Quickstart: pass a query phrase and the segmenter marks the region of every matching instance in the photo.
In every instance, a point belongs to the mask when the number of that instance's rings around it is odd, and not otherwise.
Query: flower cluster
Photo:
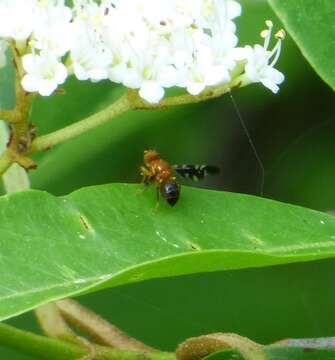
[[[200,94],[206,87],[232,83],[238,76],[243,83],[260,82],[274,92],[278,92],[278,86],[284,79],[284,75],[274,68],[280,53],[283,32],[278,33],[276,45],[272,50],[268,50],[271,37],[272,23],[267,21],[268,29],[263,32],[264,45],[237,47],[238,41],[234,20],[241,15],[241,6],[237,1],[231,0],[103,0],[98,3],[91,0],[74,0],[72,9],[64,4],[64,0],[0,0],[0,67],[5,65],[5,51],[10,43],[22,57],[23,70],[22,87],[29,92],[37,92],[42,95],[49,95],[73,73],[79,80],[90,80],[94,82],[107,79],[133,89],[138,89],[141,97],[150,103],[157,103],[162,99],[166,88],[177,86],[184,88],[192,95]]]

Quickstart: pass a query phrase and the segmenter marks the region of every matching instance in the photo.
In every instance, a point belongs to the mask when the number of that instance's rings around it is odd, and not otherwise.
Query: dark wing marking
[[[210,165],[175,165],[174,168],[176,172],[180,175],[185,178],[188,178],[194,181],[202,180],[208,174],[212,175],[216,174],[220,172],[220,170],[218,167]]]

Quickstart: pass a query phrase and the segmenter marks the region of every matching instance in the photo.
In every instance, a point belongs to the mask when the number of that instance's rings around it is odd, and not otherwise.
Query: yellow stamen
[[[280,40],[284,40],[286,36],[286,32],[282,29],[278,31],[275,35],[276,38]]]

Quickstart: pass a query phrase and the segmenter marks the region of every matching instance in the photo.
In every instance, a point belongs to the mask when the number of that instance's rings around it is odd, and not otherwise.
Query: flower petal
[[[159,101],[163,98],[164,94],[164,90],[162,86],[157,82],[151,81],[145,81],[142,85],[139,91],[139,95],[144,99],[150,103],[159,103]]]

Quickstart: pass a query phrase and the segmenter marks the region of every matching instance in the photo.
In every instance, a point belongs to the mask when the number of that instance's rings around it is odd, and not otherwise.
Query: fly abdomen
[[[211,165],[176,165],[175,167],[175,171],[179,174],[185,178],[188,178],[194,181],[202,180],[208,174],[213,175],[219,173],[220,169],[218,167]]]
[[[171,182],[165,183],[161,185],[160,191],[163,197],[165,198],[169,205],[174,206],[179,199],[180,195],[180,187],[175,181]]]

